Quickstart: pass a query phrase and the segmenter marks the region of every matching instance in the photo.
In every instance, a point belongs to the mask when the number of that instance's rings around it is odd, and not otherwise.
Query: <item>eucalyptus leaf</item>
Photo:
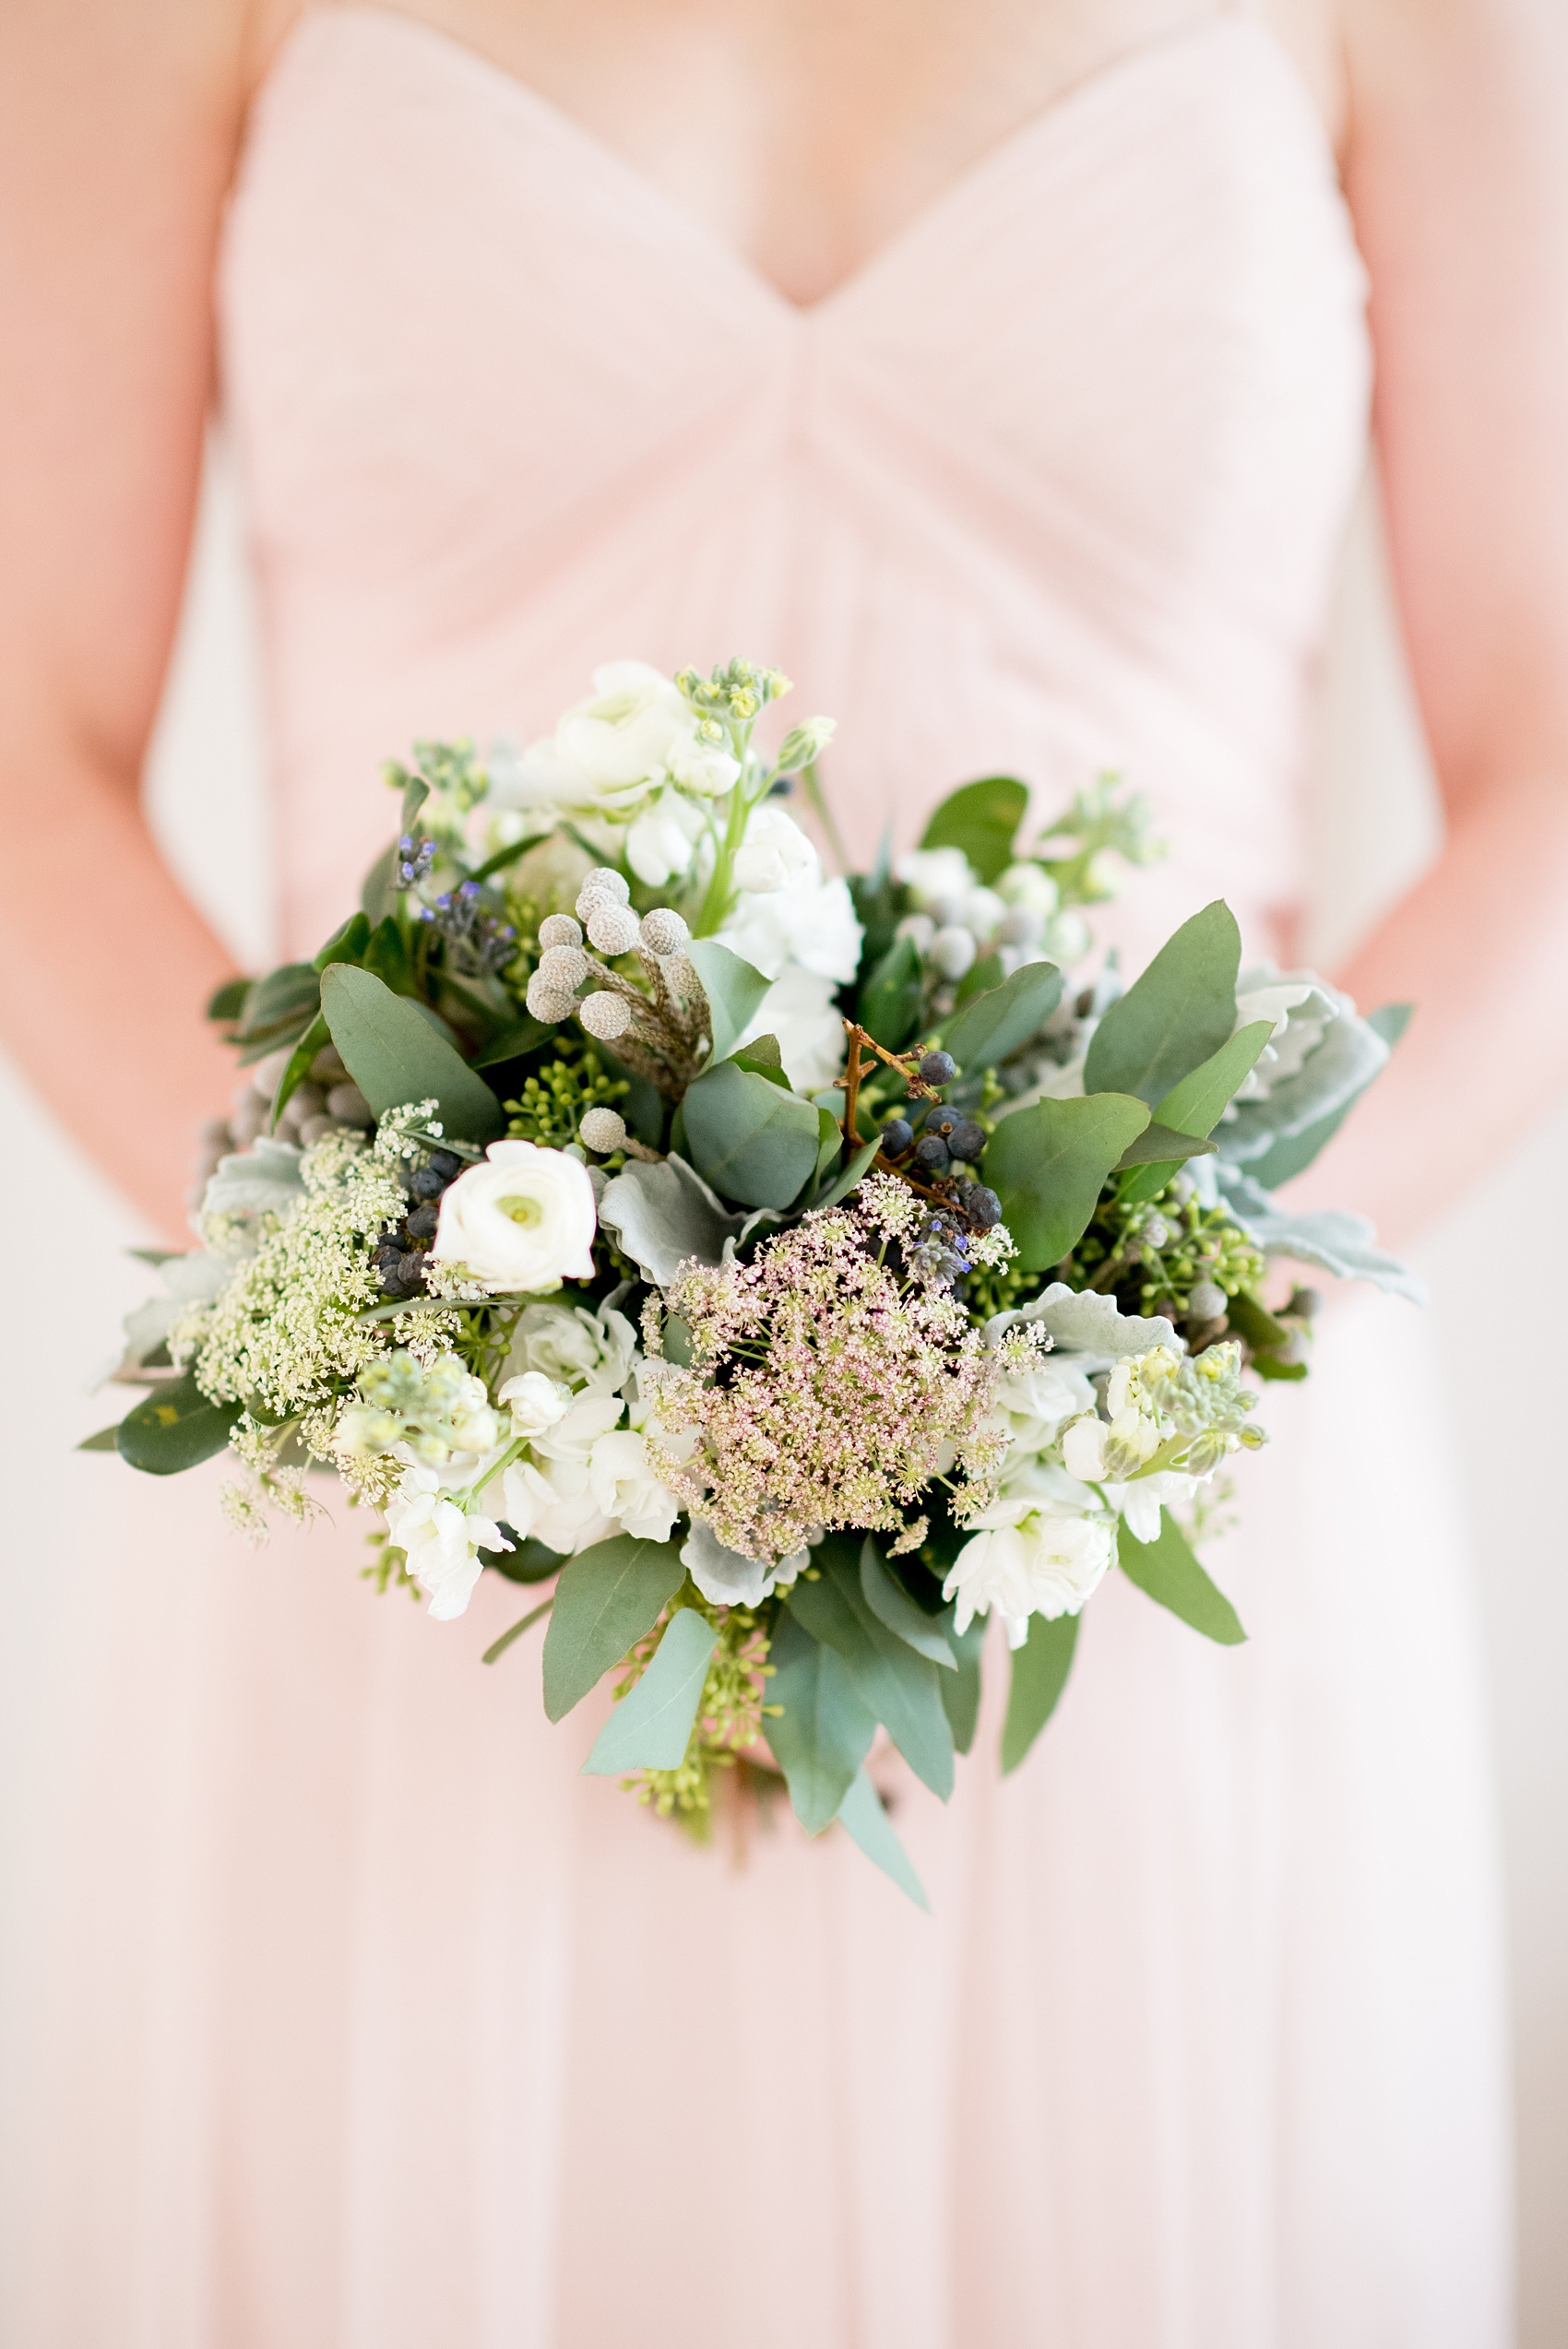
[[[306,1080],[317,1055],[329,1040],[329,1031],[326,1016],[318,1012],[293,1048],[273,1094],[268,1115],[270,1127],[274,1127],[298,1086]]]
[[[880,1148],[880,1138],[874,1138],[860,1147],[842,1169],[812,1201],[814,1209],[825,1209],[837,1204],[857,1187],[872,1165]]]
[[[288,1022],[301,1022],[312,1016],[319,1004],[319,974],[313,964],[294,963],[279,967],[247,989],[240,1034],[243,1040]]]
[[[1168,1163],[1173,1169],[1194,1157],[1215,1155],[1215,1145],[1206,1138],[1152,1120],[1123,1153],[1113,1171],[1142,1170]]]
[[[730,1056],[739,1066],[764,1076],[787,1090],[791,1088],[783,1066],[781,1047],[776,1035],[765,1034],[736,1049]]]
[[[1015,837],[1028,806],[1028,788],[1016,778],[1000,776],[983,778],[959,789],[941,801],[931,816],[921,842],[921,848],[958,847],[983,883],[991,885],[1013,860]]]
[[[820,1135],[818,1111],[809,1100],[781,1090],[763,1077],[725,1060],[708,1070],[689,1087],[682,1104],[689,1154],[698,1172],[726,1197],[752,1206],[783,1209],[792,1203],[816,1167]]]
[[[1227,1043],[1235,1026],[1241,933],[1225,901],[1217,899],[1182,926],[1124,994],[1105,1012],[1091,1040],[1086,1061],[1085,1084],[1090,1095],[1108,1092],[1134,1095],[1151,1107]]]
[[[332,1041],[377,1118],[398,1105],[434,1097],[443,1127],[459,1138],[483,1144],[497,1137],[505,1127],[501,1106],[486,1084],[438,1034],[420,1003],[394,994],[372,973],[346,965],[332,965],[322,975],[322,1002]]]
[[[1029,1618],[1029,1635],[1024,1646],[1012,1651],[1009,1697],[1001,1746],[1002,1769],[1004,1775],[1018,1768],[1054,1710],[1068,1679],[1076,1643],[1079,1617],[1066,1614],[1051,1619],[1037,1613]]]
[[[674,1543],[645,1541],[624,1535],[612,1537],[564,1562],[543,1653],[544,1707],[551,1721],[561,1720],[650,1629],[684,1581],[684,1570]]]
[[[880,1720],[916,1774],[945,1802],[955,1785],[952,1738],[942,1704],[935,1667],[879,1619],[863,1598],[857,1547],[842,1537],[830,1537],[813,1553],[821,1579],[798,1581],[790,1591],[790,1609],[814,1637],[835,1650],[843,1661],[861,1698]]]
[[[941,1679],[940,1692],[957,1753],[966,1755],[971,1750],[978,1726],[982,1691],[981,1666],[986,1620],[976,1617],[963,1634],[951,1634],[956,1663],[956,1674]]]
[[[361,908],[373,923],[377,923],[393,911],[397,896],[395,881],[400,856],[398,842],[389,842],[369,869],[361,890]]]
[[[1159,1533],[1155,1541],[1146,1545],[1134,1538],[1124,1518],[1118,1530],[1118,1560],[1123,1572],[1143,1591],[1194,1629],[1218,1643],[1231,1645],[1242,1643],[1247,1637],[1231,1604],[1211,1581],[1168,1511],[1162,1509]]]
[[[951,1608],[935,1617],[927,1614],[909,1595],[883,1561],[873,1540],[868,1536],[862,1543],[860,1563],[861,1591],[867,1608],[885,1628],[939,1667],[954,1673],[958,1667],[948,1635],[952,1616]]]
[[[1119,1093],[1102,1093],[1077,1098],[1041,1100],[1001,1121],[989,1143],[984,1164],[985,1180],[1000,1198],[1004,1218],[1026,1270],[1055,1264],[1068,1254],[1087,1227],[1104,1182],[1128,1145],[1149,1123],[1148,1110],[1140,1101]]]
[[[940,1029],[941,1042],[966,1075],[997,1065],[1037,1034],[1057,1008],[1063,984],[1061,970],[1048,961],[1025,964],[999,985],[963,1002]]]
[[[1266,1020],[1249,1024],[1232,1036],[1223,1047],[1177,1085],[1157,1106],[1156,1119],[1147,1134],[1170,1126],[1190,1136],[1207,1137],[1271,1038],[1273,1024]],[[1191,1153],[1173,1153],[1164,1163],[1157,1163],[1151,1152],[1141,1171],[1123,1186],[1120,1194],[1124,1206],[1154,1199]],[[1140,1138],[1140,1148],[1148,1140],[1148,1134]]]
[[[496,1066],[533,1051],[554,1032],[543,1023],[527,1014],[503,1027],[475,1056],[471,1065],[477,1068]]]
[[[809,1834],[817,1834],[834,1821],[875,1736],[876,1719],[858,1694],[845,1665],[836,1652],[814,1640],[790,1610],[781,1611],[769,1651],[774,1673],[768,1684],[768,1703],[780,1709],[766,1717],[768,1743],[789,1785],[793,1809]]]
[[[631,1160],[606,1186],[600,1202],[599,1221],[651,1283],[667,1288],[680,1264],[692,1259],[714,1265],[724,1261],[724,1241],[740,1235],[746,1218],[729,1212],[702,1178],[681,1157],[673,1155],[657,1163]]]
[[[673,1614],[649,1663],[636,1684],[613,1708],[583,1766],[583,1774],[618,1774],[636,1768],[674,1770],[683,1761],[702,1695],[708,1667],[719,1633],[696,1609],[683,1606]]]
[[[839,1809],[838,1820],[864,1855],[921,1908],[930,1915],[931,1904],[872,1782],[863,1766],[857,1774]]]
[[[333,965],[343,963],[358,966],[373,934],[371,921],[362,910],[356,910],[328,940],[314,959],[313,967],[319,975]]]
[[[757,1010],[771,983],[764,974],[715,939],[693,940],[687,951],[702,982],[709,1005],[711,1027],[711,1059],[716,1062],[725,1060],[733,1050]]]
[[[563,1556],[536,1539],[520,1537],[503,1521],[499,1526],[503,1536],[512,1541],[511,1549],[493,1551],[481,1548],[478,1553],[486,1567],[498,1572],[504,1578],[520,1584],[528,1585],[548,1579],[560,1572],[564,1563]]]
[[[222,1452],[243,1406],[237,1403],[219,1405],[210,1401],[198,1388],[194,1372],[187,1371],[176,1380],[160,1384],[124,1417],[115,1431],[116,1449],[128,1465],[146,1473],[163,1475],[181,1473]]]
[[[77,1444],[75,1448],[77,1452],[91,1453],[118,1453],[119,1423],[115,1423],[96,1432]]]
[[[859,1022],[885,1050],[901,1051],[916,1033],[923,1000],[923,965],[913,940],[897,936],[870,973],[861,989],[858,1012]]]
[[[254,982],[242,975],[223,982],[210,996],[205,1008],[205,1017],[210,1022],[226,1025],[242,1022]]]

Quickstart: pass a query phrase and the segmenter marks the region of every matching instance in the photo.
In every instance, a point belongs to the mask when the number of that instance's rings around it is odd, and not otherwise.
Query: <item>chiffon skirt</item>
[[[935,1912],[922,1916],[836,1831],[809,1845],[787,1816],[699,1851],[605,1780],[579,1777],[600,1701],[552,1729],[541,1714],[538,1631],[486,1669],[480,1653],[529,1599],[492,1575],[455,1626],[364,1582],[354,1520],[245,1548],[220,1524],[214,1469],[162,1485],[89,1455],[60,1465],[50,1551],[9,1561],[33,1609],[26,1753],[8,1782],[19,1828],[8,1937],[0,2337],[12,2349],[1503,2349],[1508,2244],[1497,1891],[1474,1626],[1425,1326],[1399,1303],[1348,1297],[1324,1317],[1311,1384],[1267,1393],[1272,1443],[1239,1478],[1241,1524],[1211,1554],[1252,1640],[1216,1649],[1115,1577],[1090,1604],[1063,1706],[1023,1769],[1004,1783],[994,1762],[1005,1660],[993,1640],[985,1719],[950,1808],[899,1777],[895,1811]]]

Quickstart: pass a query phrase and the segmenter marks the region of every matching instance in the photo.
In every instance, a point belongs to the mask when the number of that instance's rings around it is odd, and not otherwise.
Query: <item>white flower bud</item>
[[[576,905],[577,915],[586,923],[594,905],[606,900],[624,905],[629,900],[629,885],[624,877],[613,869],[601,867],[591,870],[581,884]]]
[[[600,1106],[591,1108],[585,1112],[579,1123],[579,1136],[586,1148],[600,1154],[608,1154],[623,1146],[627,1139],[627,1129],[622,1116],[612,1109]]]
[[[1205,1322],[1219,1318],[1228,1312],[1228,1299],[1224,1291],[1217,1283],[1206,1280],[1195,1283],[1189,1296],[1188,1312],[1192,1318]]]
[[[965,925],[979,937],[988,937],[995,931],[1006,910],[1003,900],[992,889],[982,886],[970,892],[965,905],[963,919]]]
[[[1004,915],[998,927],[997,935],[1004,943],[1023,946],[1031,946],[1039,943],[1044,930],[1045,917],[1039,908],[1028,904],[1019,904],[1012,907]]]
[[[554,991],[571,993],[588,978],[593,967],[588,955],[576,944],[552,944],[546,947],[540,959],[537,975],[541,981]]]
[[[928,953],[936,931],[936,924],[929,914],[918,912],[904,917],[897,926],[896,935],[900,938],[908,938],[914,943],[917,952],[923,955]]]
[[[954,981],[962,979],[973,965],[977,952],[976,941],[968,931],[956,925],[947,925],[938,931],[932,940],[929,957],[944,978]]]
[[[628,905],[601,899],[591,906],[587,918],[588,933],[592,943],[603,954],[618,955],[630,952],[639,943],[640,926],[637,917]]]
[[[814,762],[836,731],[836,721],[829,718],[818,716],[791,730],[786,736],[779,752],[778,772],[784,774],[794,773]]]
[[[528,1011],[535,1018],[551,1026],[569,1018],[576,1005],[570,993],[562,991],[552,986],[536,972],[529,979],[525,998]]]
[[[583,933],[579,923],[569,915],[552,914],[540,923],[539,939],[541,948],[577,947],[581,945]]]
[[[690,942],[689,925],[677,912],[668,908],[656,908],[643,917],[641,927],[642,943],[648,951],[659,956],[669,956],[682,952]]]
[[[612,1041],[624,1035],[631,1026],[632,1016],[630,1008],[623,997],[607,991],[598,991],[587,996],[577,1008],[581,1024],[588,1034],[602,1041]]]
[[[1165,1218],[1156,1213],[1144,1221],[1139,1237],[1148,1245],[1157,1250],[1163,1248],[1170,1239],[1170,1228]]]

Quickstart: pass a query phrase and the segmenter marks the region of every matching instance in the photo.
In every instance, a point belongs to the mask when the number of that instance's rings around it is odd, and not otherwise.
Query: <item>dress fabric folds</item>
[[[934,1906],[922,1917],[836,1833],[809,1845],[790,1821],[700,1853],[581,1766],[601,1701],[552,1729],[540,1711],[537,1633],[487,1671],[479,1655],[521,1608],[493,1575],[454,1625],[365,1584],[352,1520],[239,1553],[217,1520],[213,1477],[121,1490],[116,1524],[138,1602],[85,1772],[77,1892],[39,1981],[36,2211],[9,2293],[18,2349],[1504,2349],[1509,2260],[1497,1896],[1474,1629],[1425,1332],[1408,1306],[1349,1294],[1324,1314],[1311,1385],[1275,1390],[1214,1568],[1252,1634],[1239,1652],[1210,1647],[1117,1577],[1090,1604],[1063,1708],[1022,1771],[998,1778],[1000,1653],[979,1741],[949,1808],[900,1781],[895,1815]],[[996,150],[827,300],[799,309],[549,103],[440,33],[358,6],[306,16],[257,103],[222,253],[223,392],[243,462],[265,632],[287,948],[309,954],[339,919],[393,813],[377,768],[417,736],[542,732],[603,659],[774,661],[797,682],[788,718],[837,717],[826,780],[857,856],[973,775],[1023,775],[1041,813],[1105,767],[1148,793],[1174,852],[1134,881],[1108,926],[1134,962],[1220,892],[1255,955],[1278,954],[1302,892],[1307,726],[1327,592],[1367,429],[1366,286],[1322,129],[1286,52],[1251,21],[1211,19],[1111,66]]]

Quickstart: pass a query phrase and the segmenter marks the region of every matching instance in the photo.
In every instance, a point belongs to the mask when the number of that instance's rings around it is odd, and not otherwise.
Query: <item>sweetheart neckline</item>
[[[1316,138],[1337,178],[1332,142],[1297,60],[1278,34],[1253,17],[1227,13],[1201,18],[1127,50],[1072,84],[969,163],[833,287],[807,302],[796,301],[734,244],[568,111],[477,48],[418,16],[375,0],[336,0],[334,5],[307,6],[296,19],[272,59],[256,96],[262,100],[306,40],[322,30],[353,28],[421,42],[451,70],[468,73],[576,148],[593,168],[619,181],[642,209],[652,208],[669,227],[701,250],[709,267],[719,266],[759,304],[803,326],[852,301],[910,249],[917,247],[1038,144],[1041,146],[1085,105],[1106,98],[1140,73],[1217,36],[1259,45],[1281,72],[1285,85],[1309,116]]]

